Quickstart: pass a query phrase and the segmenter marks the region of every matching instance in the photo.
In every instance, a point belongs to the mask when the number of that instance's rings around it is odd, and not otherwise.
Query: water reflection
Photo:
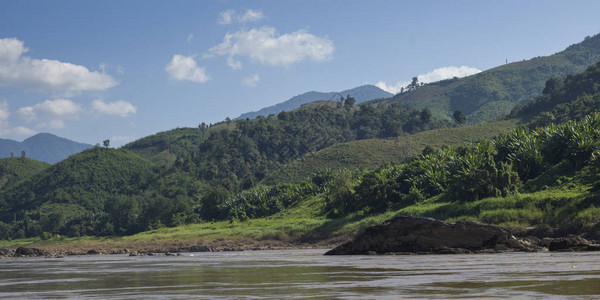
[[[57,259],[32,258],[26,259],[12,259],[0,261],[0,298],[79,298],[85,297],[108,298],[253,298],[377,298],[420,297],[433,298],[496,297],[527,297],[572,296],[595,298],[600,295],[600,256],[596,253],[531,253],[479,255],[383,256],[322,256],[323,250],[289,250],[285,251],[258,251],[219,253],[195,253],[177,257],[157,256],[148,257],[110,256],[86,256]]]

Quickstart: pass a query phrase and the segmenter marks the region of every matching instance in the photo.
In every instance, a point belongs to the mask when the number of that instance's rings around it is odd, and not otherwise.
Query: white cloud
[[[190,33],[189,35],[188,33],[187,40],[189,42],[193,39],[194,35],[195,34]]]
[[[469,76],[480,72],[482,71],[474,67],[462,66],[460,67],[450,66],[438,68],[428,73],[417,75],[419,82],[428,83],[434,82],[455,77],[459,78]],[[395,94],[399,93],[403,87],[405,87],[411,83],[411,81],[400,81],[394,84],[388,84],[382,81],[378,81],[375,85],[380,88],[388,92]]]
[[[334,50],[333,42],[325,38],[319,38],[303,30],[285,34],[279,35],[273,27],[262,27],[249,30],[243,30],[233,33],[227,33],[224,38],[222,43],[209,49],[208,54],[203,55],[205,58],[212,57],[216,55],[224,56],[228,56],[227,62],[230,67],[234,69],[238,69],[242,67],[242,63],[234,58],[236,56],[245,56],[249,57],[251,61],[267,65],[286,67],[297,62],[307,59],[314,61],[324,61],[330,59]]]
[[[183,81],[190,81],[194,82],[203,83],[209,80],[210,78],[206,73],[205,67],[198,67],[195,60],[193,56],[185,56],[177,54],[173,56],[173,57],[170,63],[166,66],[165,70],[168,74],[170,80]]]
[[[248,9],[239,19],[240,22],[242,23],[251,22],[255,22],[260,20],[264,18],[264,16],[262,12],[261,11],[257,11],[250,9]]]
[[[95,71],[91,71],[83,66],[77,65],[56,60],[42,59],[35,59],[22,55],[28,51],[23,42],[14,38],[5,38],[0,40],[0,86],[14,86],[23,88],[27,90],[48,90],[68,93],[95,90],[105,90],[118,84],[117,81],[109,75]]]
[[[4,100],[0,102],[0,136],[5,137],[25,137],[33,135],[37,133],[37,132],[33,130],[26,127],[21,126],[15,127],[10,127],[8,119],[10,115],[8,101]]]
[[[222,11],[219,15],[217,23],[223,25],[227,25],[231,24],[235,22],[239,23],[256,22],[264,18],[264,14],[260,11],[249,9],[242,15],[240,15],[234,10],[230,10]]]
[[[81,110],[81,106],[67,99],[57,99],[55,100],[45,100],[44,102],[36,104],[33,106],[28,106],[20,108],[17,113],[23,120],[27,122],[31,122],[36,120],[40,117],[46,117],[59,118],[61,119],[67,117],[72,118],[76,118],[78,114]]]
[[[402,88],[407,86],[410,82],[408,81],[400,81],[395,84],[387,84],[387,83],[383,81],[379,81],[374,85],[385,91],[394,94],[398,94],[401,90]]]
[[[259,74],[254,74],[244,78],[242,81],[242,85],[249,87],[256,87],[259,82],[260,82],[260,78]]]
[[[236,13],[234,10],[227,10],[220,13],[218,21],[218,24],[225,25],[231,24],[233,21],[234,17]]]
[[[97,99],[92,102],[92,107],[97,111],[104,114],[122,117],[126,117],[130,114],[135,114],[137,110],[137,107],[130,103],[126,101],[121,100],[113,102],[106,103],[101,99]]]

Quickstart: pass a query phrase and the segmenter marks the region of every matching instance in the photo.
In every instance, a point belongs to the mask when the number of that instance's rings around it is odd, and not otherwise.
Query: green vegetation
[[[0,159],[0,189],[3,189],[12,185],[20,181],[30,177],[37,173],[38,173],[50,166],[50,164],[27,158],[6,158]]]
[[[314,187],[307,188],[290,185],[279,185],[267,188],[255,187],[256,183],[276,168],[307,153],[325,148],[338,142],[358,139],[392,137],[409,132],[415,132],[449,125],[429,117],[422,121],[420,111],[407,110],[395,105],[379,108],[369,106],[355,107],[351,97],[343,103],[311,105],[289,112],[283,112],[276,116],[208,125],[202,124],[197,128],[183,128],[161,133],[136,141],[119,150],[107,148],[109,141],[105,141],[105,147],[96,147],[82,152],[2,190],[0,198],[0,226],[3,230],[1,238],[15,238],[39,236],[49,237],[55,234],[73,237],[84,235],[108,236],[133,234],[142,231],[212,220],[253,218],[275,214],[307,195],[317,193]]]
[[[379,100],[368,102],[374,104],[385,103],[383,104],[399,103],[403,106],[418,109],[429,108],[436,117],[451,120],[453,111],[460,110],[466,115],[466,121],[471,124],[497,119],[508,114],[515,105],[521,105],[539,95],[544,88],[545,81],[553,77],[561,77],[582,71],[588,66],[600,61],[600,35],[595,35],[558,53],[548,56],[535,58],[525,61],[510,63],[462,79],[451,79],[432,83],[421,86],[417,89],[407,90],[389,99]]]
[[[304,106],[296,110],[250,120],[237,120],[228,125],[222,123],[208,128],[192,129],[179,129],[149,137],[125,146],[125,147],[155,162],[209,183],[214,186],[221,185],[231,192],[236,192],[252,186],[266,177],[269,173],[283,165],[306,154],[323,149],[340,142],[377,138],[387,138],[450,125],[430,117],[424,122],[420,117],[420,112],[401,108],[395,105],[378,108],[367,106],[356,107],[352,105],[329,101]]]
[[[434,129],[390,139],[368,139],[336,144],[322,150],[310,153],[283,166],[269,175],[260,183],[268,185],[286,183],[299,183],[320,170],[328,169],[333,170],[361,168],[371,170],[386,164],[400,164],[410,158],[420,154],[427,148],[438,149],[444,146],[458,146],[479,141],[485,139],[490,139],[509,132],[515,128],[517,123],[516,119],[505,120],[475,125],[458,127]]]
[[[520,118],[524,121],[530,121],[529,127],[532,128],[540,126],[544,126],[553,123],[561,123],[571,120],[579,120],[587,115],[600,109],[600,63],[591,66],[583,72],[578,74],[570,75],[563,79],[556,78],[552,78],[547,81],[542,95],[526,105],[522,107],[517,107],[511,112],[511,116],[515,116]]]

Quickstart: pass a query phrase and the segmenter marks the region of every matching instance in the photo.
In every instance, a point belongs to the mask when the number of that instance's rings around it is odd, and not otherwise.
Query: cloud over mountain
[[[419,82],[427,83],[434,82],[455,77],[459,78],[469,76],[481,72],[481,70],[473,67],[463,66],[459,67],[453,66],[447,66],[445,67],[438,68],[430,72],[423,74],[417,76]],[[389,84],[383,81],[378,81],[375,85],[380,88],[388,92],[395,94],[399,93],[403,87],[405,87],[411,83],[411,81],[400,81],[394,84]]]
[[[204,55],[205,58],[216,56],[227,56],[227,63],[233,69],[242,69],[242,62],[234,58],[238,56],[245,56],[249,58],[251,62],[258,63],[265,65],[286,67],[306,59],[318,62],[325,61],[331,58],[334,50],[333,42],[325,38],[321,38],[309,33],[305,30],[299,30],[291,33],[281,34],[277,33],[276,28],[266,26],[259,28],[255,28],[248,30],[243,29],[233,33],[227,33],[223,39],[223,42],[209,49],[207,54]]]
[[[101,99],[97,99],[92,102],[92,108],[98,112],[101,113],[114,116],[125,117],[131,114],[135,114],[137,110],[137,107],[130,103],[126,101],[121,100],[113,102],[106,103]]]
[[[65,128],[64,119],[76,119],[81,110],[81,106],[68,99],[58,99],[54,100],[45,100],[44,102],[38,103],[32,106],[25,106],[18,109],[17,114],[22,120],[28,123],[36,122],[38,123],[37,127],[46,128]]]

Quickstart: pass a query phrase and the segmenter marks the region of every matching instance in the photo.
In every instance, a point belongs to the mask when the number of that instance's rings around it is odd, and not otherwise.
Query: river
[[[409,298],[490,298],[499,297],[522,298],[600,298],[600,253],[515,253],[460,255],[355,256],[323,256],[324,250],[283,250],[279,251],[257,251],[202,253],[185,253],[181,256],[159,256],[131,257],[124,255],[76,256],[60,258],[24,258],[0,260],[0,298],[15,298],[32,299],[47,298],[148,299],[152,298],[169,299],[203,298],[210,299],[230,298],[243,299],[267,298],[276,299],[290,298],[313,299],[386,299]]]

